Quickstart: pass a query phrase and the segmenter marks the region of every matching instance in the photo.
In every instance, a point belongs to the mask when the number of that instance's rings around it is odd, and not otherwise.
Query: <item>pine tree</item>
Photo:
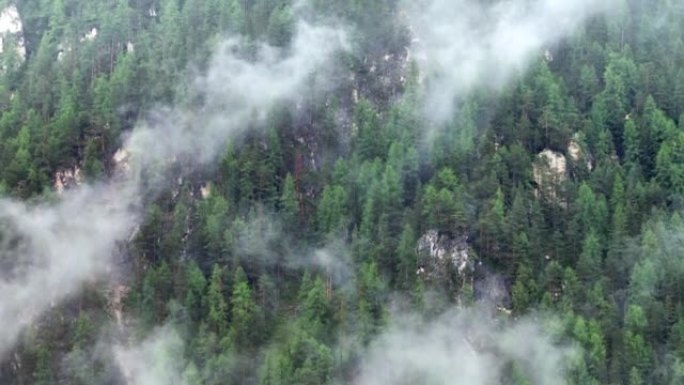
[[[258,309],[256,304],[252,295],[252,290],[248,282],[245,274],[241,267],[238,267],[235,273],[231,298],[231,319],[229,331],[230,338],[236,346],[243,349],[248,347],[256,342],[259,335],[258,324]]]
[[[289,172],[284,180],[282,193],[280,199],[281,216],[286,227],[290,229],[297,229],[300,222],[299,217],[300,212],[299,203],[297,198],[294,180],[291,174]]]
[[[211,331],[221,336],[225,334],[227,330],[227,326],[228,306],[224,297],[223,290],[222,271],[218,265],[214,265],[207,289],[206,297],[206,305],[208,312],[206,319],[208,325]]]

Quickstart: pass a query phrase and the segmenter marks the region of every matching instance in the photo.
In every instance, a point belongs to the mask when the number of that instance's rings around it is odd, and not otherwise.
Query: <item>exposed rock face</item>
[[[211,196],[212,188],[211,184],[209,183],[204,183],[200,188],[200,194],[202,199],[207,199]]]
[[[64,59],[65,54],[72,52],[72,47],[68,44],[64,44],[60,43],[57,48],[57,61],[60,62]]]
[[[80,42],[84,42],[86,41],[91,42],[95,40],[98,34],[98,29],[94,27],[91,30],[85,34],[84,35],[80,40]]]
[[[82,178],[81,171],[79,167],[75,167],[72,169],[67,169],[59,171],[55,174],[54,181],[54,187],[55,191],[61,194],[65,190],[80,185],[82,182]]]
[[[23,36],[23,25],[18,11],[15,5],[9,5],[0,12],[0,53],[4,53],[5,40],[10,36],[14,37],[16,46],[15,48],[19,57],[23,60],[25,60],[26,52],[25,44]]]
[[[15,5],[11,5],[6,8],[0,13],[0,33],[6,33],[17,34],[22,33],[23,29],[22,21],[21,20],[17,9]]]
[[[585,154],[580,144],[580,138],[578,134],[575,134],[569,144],[567,153],[571,160],[576,164],[580,164],[583,162],[585,162],[587,168],[590,172],[592,170],[592,166],[590,158]]]
[[[125,299],[130,291],[130,288],[122,284],[116,284],[111,290],[109,294],[109,305],[110,313],[113,317],[118,328],[120,332],[123,332],[125,328],[124,322],[123,305]]]
[[[534,179],[537,185],[537,195],[554,201],[558,201],[561,190],[562,183],[567,180],[568,172],[567,159],[563,154],[547,149],[538,154],[533,166],[533,173]]]
[[[568,147],[568,153],[571,159],[577,162],[580,160],[581,153],[581,149],[576,141],[572,140],[574,141],[571,141]]]
[[[115,169],[115,175],[123,175],[127,174],[130,170],[130,154],[128,150],[122,148],[117,150],[113,156],[114,165]]]
[[[468,236],[464,234],[453,236],[445,234],[441,234],[436,230],[430,230],[419,239],[417,247],[418,257],[418,269],[417,274],[427,280],[432,280],[441,281],[448,278],[450,272],[456,271],[462,275],[469,263],[470,249],[468,242]]]

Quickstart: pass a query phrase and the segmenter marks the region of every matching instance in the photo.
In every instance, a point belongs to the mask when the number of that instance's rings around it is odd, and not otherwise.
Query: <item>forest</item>
[[[673,0],[0,0],[0,329],[0,383],[10,385],[321,385],[325,384],[584,385],[684,385],[684,1]]]

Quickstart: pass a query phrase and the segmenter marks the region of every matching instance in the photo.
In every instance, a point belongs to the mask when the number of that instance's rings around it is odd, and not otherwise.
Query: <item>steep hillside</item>
[[[6,0],[0,4],[0,289],[0,384],[123,384],[127,385],[294,384],[684,384],[684,223],[681,217],[684,165],[684,4],[668,0],[356,1],[224,0]]]

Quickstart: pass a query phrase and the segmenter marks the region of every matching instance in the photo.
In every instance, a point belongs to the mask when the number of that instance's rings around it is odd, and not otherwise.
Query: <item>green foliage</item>
[[[299,223],[299,215],[300,211],[293,176],[289,173],[288,173],[283,184],[283,190],[280,199],[281,216],[285,225],[292,228],[296,228]]]
[[[424,218],[427,225],[440,231],[455,232],[464,227],[466,220],[466,214],[464,201],[466,197],[462,187],[458,179],[451,169],[446,168],[439,171],[434,181],[424,189],[422,205]]]
[[[252,291],[245,274],[241,267],[237,268],[233,282],[233,291],[231,297],[231,309],[230,326],[228,335],[232,342],[239,349],[244,349],[259,338],[258,328],[256,327],[259,320],[258,315],[259,310],[254,302]]]
[[[344,224],[343,220],[345,216],[346,208],[346,193],[343,187],[335,185],[327,185],[322,193],[320,202],[317,211],[316,223],[318,228],[324,235],[336,230],[342,230]]]
[[[436,130],[422,118],[422,89],[416,64],[402,62],[409,43],[398,1],[311,1],[317,17],[353,23],[352,52],[341,55],[333,71],[337,84],[303,96],[299,108],[255,112],[267,115],[267,130],[256,130],[228,145],[221,161],[200,171],[179,158],[175,165],[185,175],[181,182],[144,198],[145,212],[132,243],[122,249],[131,256],[130,291],[123,310],[137,320],[141,334],[170,321],[183,330],[189,365],[182,364],[186,384],[326,384],[353,381],[359,352],[384,330],[390,316],[389,298],[403,298],[426,317],[457,302],[465,305],[479,296],[480,282],[491,272],[502,277],[515,318],[541,309],[560,314],[568,337],[583,348],[568,376],[570,384],[681,384],[684,377],[684,263],[681,259],[683,223],[677,214],[684,201],[684,26],[678,1],[617,1],[612,17],[595,16],[579,33],[553,46],[554,61],[540,60],[500,94],[482,89],[464,97],[453,120]],[[16,2],[26,27],[27,60],[23,62],[11,48],[13,37],[4,36],[0,83],[0,193],[22,199],[33,198],[51,188],[57,171],[78,167],[88,182],[114,175],[112,156],[121,145],[121,136],[158,104],[197,103],[185,89],[195,71],[202,72],[221,35],[234,34],[250,49],[264,40],[287,51],[297,27],[295,13],[304,11],[293,1],[173,0],[102,1],[46,0]],[[36,331],[53,331],[32,346],[19,347],[0,368],[0,384],[111,383],[107,366],[85,364],[110,309],[96,288],[87,287],[93,294],[66,304],[65,315],[37,324]],[[470,260],[461,273],[451,265],[442,286],[427,285],[420,277],[432,268],[417,261],[417,242],[432,229],[450,242],[465,242]],[[553,198],[544,195],[535,176],[535,158],[546,148],[566,157],[568,167]],[[526,368],[510,363],[510,384],[533,383]],[[79,41],[94,26],[99,30],[94,41]],[[433,294],[431,287],[450,287],[449,296]],[[329,257],[332,243],[345,258]],[[69,327],[54,328],[62,317]],[[65,361],[79,373],[66,373]],[[346,342],[354,352],[339,352]],[[211,191],[200,199],[200,187]]]
[[[222,271],[218,265],[214,265],[207,289],[206,298],[208,313],[206,317],[207,324],[211,330],[219,335],[224,335],[227,330],[228,324],[227,320],[228,310],[228,305],[224,296],[223,289]]]

